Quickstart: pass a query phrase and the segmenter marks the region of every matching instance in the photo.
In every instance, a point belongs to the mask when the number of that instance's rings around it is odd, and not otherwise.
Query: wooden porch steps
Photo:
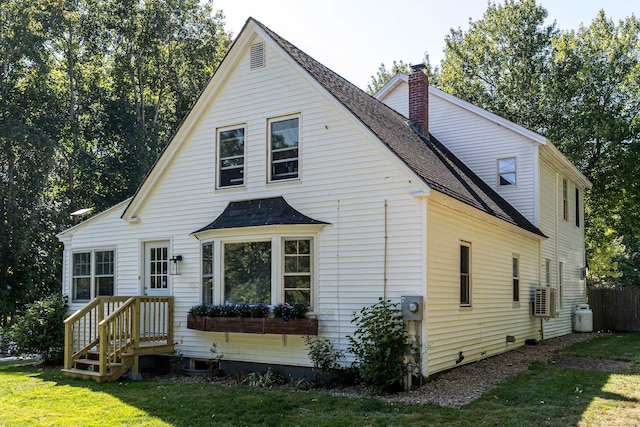
[[[100,297],[94,300],[65,320],[65,361],[62,373],[66,376],[102,382],[116,381],[128,372],[138,373],[138,359],[140,355],[168,354],[174,349],[173,340],[173,297],[157,297],[135,296],[133,297]]]

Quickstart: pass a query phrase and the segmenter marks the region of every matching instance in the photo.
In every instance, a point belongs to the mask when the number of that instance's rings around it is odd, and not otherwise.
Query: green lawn
[[[483,425],[498,426],[563,426],[572,425],[595,426],[619,426],[640,425],[640,333],[607,336],[564,350],[565,354],[631,361],[633,365],[623,374],[550,367],[536,363],[526,373],[510,378],[474,402],[459,409],[445,408],[434,405],[410,405],[386,403],[374,398],[361,399],[332,397],[321,393],[278,389],[265,390],[238,386],[226,386],[209,383],[176,383],[164,381],[121,382],[101,384],[63,377],[58,370],[11,363],[0,363],[0,426],[290,426],[410,426],[414,425],[455,426]]]

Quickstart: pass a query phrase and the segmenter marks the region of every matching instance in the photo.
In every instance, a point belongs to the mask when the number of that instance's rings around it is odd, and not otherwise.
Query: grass
[[[595,426],[623,426],[640,424],[640,334],[624,334],[604,337],[566,349],[563,353],[571,355],[633,361],[633,367],[623,374],[550,367],[542,364],[535,364],[525,373],[508,379],[476,401],[459,409],[445,408],[430,404],[416,405],[386,403],[374,398],[341,398],[315,392],[294,391],[286,389],[258,389],[241,386],[224,386],[211,383],[184,383],[163,381],[121,382],[101,384],[63,377],[57,369],[43,368],[22,363],[0,363],[0,426],[307,426],[416,426],[428,425],[457,426],[480,425],[503,426],[561,426],[572,425]]]
[[[637,333],[618,333],[604,339],[594,340],[572,346],[562,350],[559,353],[570,356],[587,357],[622,361],[640,363],[640,341]]]

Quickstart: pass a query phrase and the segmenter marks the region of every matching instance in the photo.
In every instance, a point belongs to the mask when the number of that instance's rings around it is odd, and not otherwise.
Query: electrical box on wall
[[[423,307],[423,296],[401,296],[401,308],[404,320],[411,321],[420,321],[422,320],[424,308]]]

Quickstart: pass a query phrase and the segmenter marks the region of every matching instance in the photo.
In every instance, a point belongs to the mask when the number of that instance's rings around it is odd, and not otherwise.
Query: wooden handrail
[[[70,369],[75,361],[85,355],[92,349],[97,349],[99,353],[99,372],[101,376],[107,375],[111,364],[121,362],[124,354],[136,353],[142,342],[171,345],[173,337],[173,297],[129,296],[131,297],[100,297],[93,300],[80,310],[65,319],[65,350],[64,369]]]

